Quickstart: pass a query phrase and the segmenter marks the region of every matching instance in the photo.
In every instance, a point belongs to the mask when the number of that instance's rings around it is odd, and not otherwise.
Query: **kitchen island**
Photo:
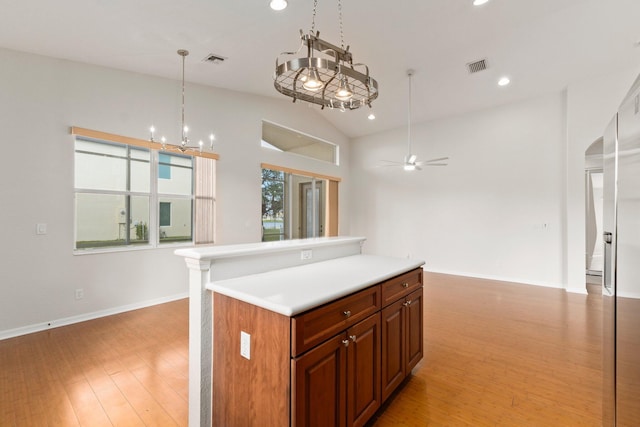
[[[422,261],[361,255],[361,247],[365,239],[360,237],[333,237],[276,242],[182,249],[175,253],[184,257],[189,271],[190,296],[189,345],[189,423],[190,427],[210,425],[235,425],[230,421],[214,423],[212,413],[223,414],[221,420],[232,420],[225,414],[232,409],[242,418],[234,418],[242,425],[252,422],[267,425],[289,425],[289,421],[303,405],[290,398],[303,396],[291,389],[290,375],[302,370],[302,361],[296,368],[295,361],[343,335],[340,344],[346,350],[345,340],[351,340],[351,359],[344,350],[336,350],[341,370],[346,369],[347,358],[354,364],[355,349],[369,347],[371,352],[359,351],[362,356],[383,371],[390,368],[402,371],[396,375],[386,374],[395,384],[380,384],[382,397],[375,397],[375,407],[393,390],[422,355]],[[257,409],[257,396],[275,396],[276,390],[260,376],[279,377],[278,393],[285,399],[274,399],[264,407],[280,407],[276,412],[288,418],[286,424],[279,417],[272,422],[265,419],[268,413]],[[251,320],[264,327],[270,318],[277,318],[278,326],[272,325],[261,330],[239,323],[231,328],[230,322],[240,322],[244,317],[228,309],[261,314]],[[398,352],[386,366],[379,360],[386,327],[388,338],[395,338]],[[413,361],[401,360],[401,352],[420,354]],[[369,333],[359,334],[354,338],[353,328],[371,327]],[[222,351],[228,351],[228,360],[219,363]],[[274,347],[285,352],[272,357]],[[213,395],[224,396],[224,400],[216,399]],[[297,420],[293,425],[305,425]],[[240,404],[234,408],[233,399]]]
[[[213,426],[363,426],[422,358],[422,283],[422,261],[367,255],[354,255],[331,260],[209,283],[206,287],[214,292]]]

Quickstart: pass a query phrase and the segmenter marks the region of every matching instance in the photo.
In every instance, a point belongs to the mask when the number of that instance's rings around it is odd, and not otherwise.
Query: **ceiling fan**
[[[447,166],[446,161],[450,158],[446,157],[436,158],[424,161],[417,161],[417,156],[411,152],[411,114],[412,76],[415,70],[409,69],[407,73],[409,84],[408,109],[408,128],[407,153],[402,162],[397,161],[383,160],[386,164],[382,166],[402,166],[405,171],[421,170],[421,166]]]

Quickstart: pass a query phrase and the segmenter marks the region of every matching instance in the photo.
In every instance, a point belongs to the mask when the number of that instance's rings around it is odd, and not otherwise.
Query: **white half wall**
[[[352,208],[351,233],[368,237],[363,252],[403,257],[408,256],[426,259],[425,270],[558,287],[563,287],[563,224],[565,129],[565,94],[559,93],[492,109],[412,126],[412,150],[419,160],[449,156],[449,165],[445,167],[424,167],[422,171],[406,172],[401,168],[381,167],[381,160],[402,160],[406,152],[407,127],[353,141],[351,149],[351,164],[352,194],[357,203]]]
[[[180,82],[161,78],[0,49],[0,133],[4,156],[0,173],[2,245],[0,249],[0,337],[7,331],[36,329],[61,319],[83,319],[99,314],[186,294],[188,290],[188,272],[184,260],[173,253],[176,247],[74,256],[73,137],[68,133],[71,125],[144,139],[148,138],[148,127],[152,124],[171,141],[177,141],[180,128]],[[342,178],[339,203],[340,233],[347,234],[349,225],[348,145],[348,139],[322,117],[327,113],[287,99],[260,97],[222,89],[186,84],[186,114],[192,137],[216,132],[217,140],[215,150],[221,157],[217,164],[217,244],[258,242],[261,237],[261,163],[266,162]],[[339,144],[342,162],[340,166],[261,148],[261,123],[263,119]],[[47,223],[47,235],[36,235],[36,223]],[[75,291],[78,287],[84,289],[84,299],[75,300]]]

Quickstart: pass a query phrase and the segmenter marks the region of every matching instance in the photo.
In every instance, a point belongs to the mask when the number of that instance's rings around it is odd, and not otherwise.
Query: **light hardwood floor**
[[[597,426],[601,424],[601,300],[598,294],[583,295],[567,294],[562,290],[427,273],[425,277],[425,357],[403,387],[371,422],[370,426]],[[7,340],[0,341],[0,426],[187,426],[188,320],[186,299],[171,303]]]

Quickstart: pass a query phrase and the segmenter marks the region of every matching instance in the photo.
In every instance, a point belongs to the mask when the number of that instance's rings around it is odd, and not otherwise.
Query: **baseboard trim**
[[[79,315],[55,320],[2,331],[0,331],[0,340],[3,340],[42,331],[95,319],[148,307],[187,298],[189,293],[182,293],[164,297],[140,302]]]
[[[545,287],[556,288],[561,289],[565,289],[564,285],[558,283],[544,282],[537,282],[525,280],[526,279],[507,277],[490,275],[474,274],[454,271],[426,269],[425,271],[436,273],[460,276],[474,278],[492,280],[503,282],[507,282],[517,284],[531,285]],[[583,292],[586,293],[586,286]]]
[[[574,287],[566,288],[566,292],[574,293],[578,294],[582,294],[587,295],[588,293],[586,286],[583,288],[578,288]]]

